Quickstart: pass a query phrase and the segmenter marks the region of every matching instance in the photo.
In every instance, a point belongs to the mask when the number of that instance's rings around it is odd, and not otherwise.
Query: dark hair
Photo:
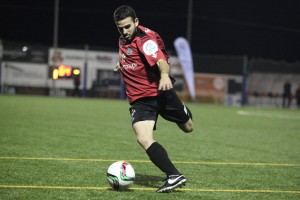
[[[123,5],[119,7],[114,11],[114,13],[113,18],[115,22],[117,22],[124,19],[128,17],[130,17],[134,20],[136,19],[136,15],[134,9],[131,7],[127,5]]]

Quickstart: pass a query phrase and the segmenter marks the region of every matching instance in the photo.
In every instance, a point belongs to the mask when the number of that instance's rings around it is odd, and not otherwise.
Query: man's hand
[[[165,59],[160,59],[157,61],[157,65],[160,71],[160,75],[161,77],[159,82],[159,86],[158,89],[163,91],[172,89],[173,87],[172,82],[169,76],[169,66]]]
[[[173,88],[172,82],[168,74],[161,74],[161,78],[160,80],[158,89],[161,90],[166,91],[164,90],[169,90]]]
[[[120,67],[119,61],[116,65],[115,69],[113,70],[117,72],[121,70],[121,65]]]

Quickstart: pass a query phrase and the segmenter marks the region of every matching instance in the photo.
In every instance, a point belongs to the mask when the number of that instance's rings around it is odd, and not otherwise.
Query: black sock
[[[181,175],[170,160],[166,151],[159,143],[155,142],[146,150],[146,151],[151,161],[162,171],[168,175]]]

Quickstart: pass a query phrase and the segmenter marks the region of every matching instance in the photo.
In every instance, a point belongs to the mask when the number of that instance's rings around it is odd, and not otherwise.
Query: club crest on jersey
[[[129,47],[127,50],[127,55],[131,55],[133,51],[133,49]]]
[[[158,46],[153,40],[150,40],[146,41],[143,45],[143,51],[144,51],[146,55],[151,56],[155,58],[157,57]]]

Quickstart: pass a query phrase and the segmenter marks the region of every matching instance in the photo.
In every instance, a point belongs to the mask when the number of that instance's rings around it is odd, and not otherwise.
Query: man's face
[[[116,21],[116,25],[121,35],[122,36],[128,41],[132,40],[134,37],[136,33],[136,29],[139,23],[139,22],[137,18],[134,20],[130,17],[128,17],[124,19],[117,22]]]

